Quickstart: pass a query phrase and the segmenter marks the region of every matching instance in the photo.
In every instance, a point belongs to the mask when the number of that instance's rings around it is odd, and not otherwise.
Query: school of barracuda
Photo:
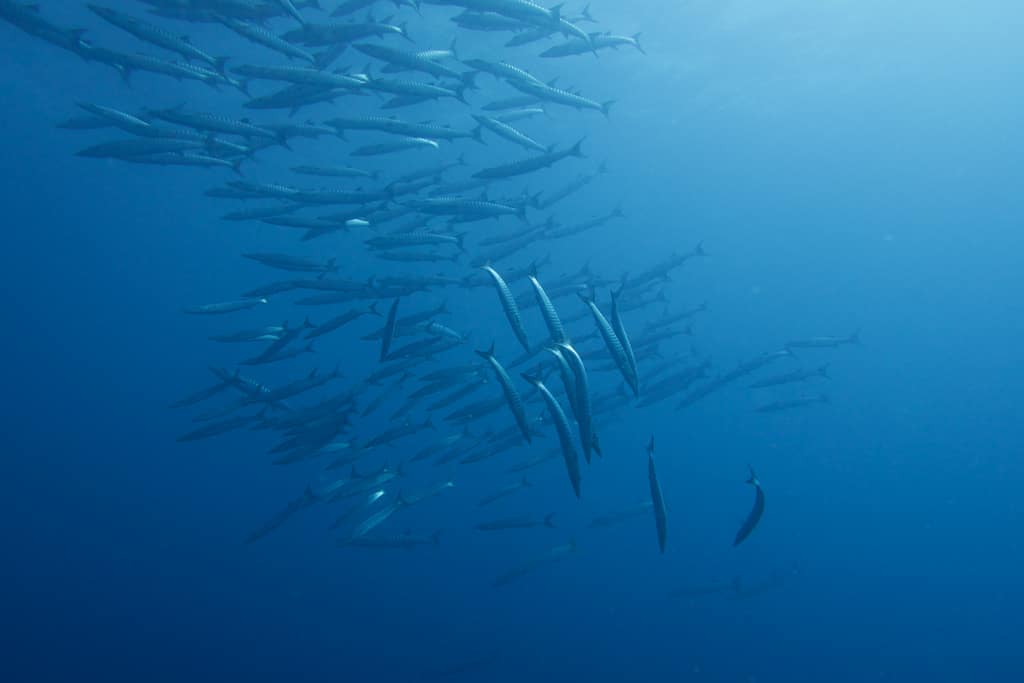
[[[98,138],[77,155],[147,165],[211,168],[226,177],[205,194],[228,205],[223,220],[267,224],[294,233],[295,248],[285,254],[247,241],[239,257],[264,266],[267,278],[247,291],[183,306],[184,314],[216,318],[210,340],[239,348],[236,367],[210,367],[209,385],[172,403],[175,408],[206,405],[178,441],[189,442],[247,429],[273,434],[273,464],[316,463],[310,485],[248,537],[249,543],[263,538],[303,509],[322,508],[339,547],[408,548],[437,545],[442,536],[418,510],[457,485],[460,469],[500,460],[492,487],[465,516],[480,533],[558,529],[552,512],[532,509],[505,516],[487,516],[488,507],[532,487],[529,477],[562,478],[565,497],[588,497],[586,471],[609,459],[625,459],[647,469],[650,491],[637,492],[638,505],[597,516],[589,527],[599,529],[653,516],[658,548],[664,553],[671,530],[651,436],[643,463],[643,438],[630,453],[613,453],[602,447],[601,431],[614,420],[672,400],[677,411],[748,378],[750,389],[796,388],[756,409],[767,414],[828,403],[827,395],[800,391],[829,377],[827,364],[752,377],[770,366],[804,362],[793,352],[858,344],[858,335],[798,339],[716,373],[711,359],[691,351],[692,325],[707,306],[673,307],[665,288],[673,272],[701,261],[702,245],[667,245],[669,256],[641,272],[596,274],[587,263],[587,234],[610,227],[627,231],[628,208],[607,199],[615,184],[584,136],[554,141],[545,131],[554,118],[597,117],[611,127],[615,106],[629,106],[627,92],[580,92],[558,78],[562,59],[589,59],[596,70],[610,54],[645,53],[638,36],[600,30],[589,6],[546,8],[527,0],[148,0],[86,5],[99,25],[129,33],[138,41],[138,52],[108,50],[86,29],[56,26],[42,6],[0,0],[0,17],[24,32],[121,76],[126,88],[140,78],[197,81],[237,103],[237,116],[211,113],[198,102],[169,108],[116,106],[106,102],[72,102],[63,128]],[[448,303],[475,290],[494,290],[493,314],[505,330],[494,339],[481,339],[478,320],[450,314]],[[337,334],[373,346],[378,363],[369,369],[342,362],[331,370],[317,369],[315,357]],[[502,586],[574,552],[576,541],[563,539],[510,568],[492,583]],[[369,278],[350,276],[345,252],[358,246],[380,261],[382,274]],[[750,470],[755,502],[733,542],[739,545],[757,528],[766,505],[760,479]],[[589,215],[559,213],[560,202],[592,185],[604,187],[588,201]],[[579,263],[552,264],[543,251],[555,240],[575,241]],[[183,24],[219,26],[223,39],[203,46],[182,35]],[[302,159],[302,138],[332,145],[333,165]],[[221,53],[244,40],[264,50],[261,60],[240,62]],[[428,41],[416,29],[427,16],[450,25],[444,40]],[[271,386],[258,379],[262,367],[281,363],[294,379]],[[490,51],[462,54],[459,38],[472,32],[489,40]],[[286,168],[261,163],[260,152],[273,146],[289,151]],[[336,257],[308,257],[309,245],[339,244]],[[268,303],[288,305],[289,319],[267,320]],[[391,410],[386,429],[369,426]],[[630,320],[648,310],[644,326]],[[241,316],[259,323],[232,325]]]

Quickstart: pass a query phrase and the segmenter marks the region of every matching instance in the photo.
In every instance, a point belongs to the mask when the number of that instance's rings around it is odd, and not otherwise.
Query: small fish
[[[734,548],[748,538],[757,526],[763,514],[765,506],[765,498],[761,484],[752,467],[750,467],[750,478],[745,482],[755,487],[755,502],[748,516],[737,533],[733,543]]]
[[[845,345],[860,345],[860,341],[859,330],[846,337],[814,337],[806,339],[787,342],[785,346],[786,349],[803,348],[835,348]]]
[[[618,512],[600,516],[594,518],[588,526],[593,529],[602,529],[616,527],[633,518],[648,514],[653,509],[653,503],[650,501],[645,501],[636,505]]]
[[[660,552],[664,554],[667,537],[667,515],[661,488],[657,477],[654,458],[654,437],[652,436],[647,448],[648,460],[648,474],[651,496],[655,519]]]
[[[487,351],[476,351],[492,368],[503,390],[505,401],[509,407],[523,436],[528,443],[532,441],[531,433],[528,424],[522,399],[506,370],[497,359],[494,354],[494,343]]]
[[[519,481],[511,484],[491,494],[484,496],[478,501],[477,505],[481,507],[490,504],[524,489],[532,487],[532,484],[524,477]]]
[[[216,315],[229,313],[253,308],[262,304],[266,304],[269,302],[264,298],[259,298],[255,299],[246,299],[229,301],[186,307],[183,311],[190,314],[209,315]]]
[[[479,524],[475,528],[481,531],[495,531],[517,529],[527,529],[541,527],[552,528],[556,528],[553,521],[555,513],[549,513],[541,520],[529,517],[519,517],[505,518]]]
[[[523,374],[524,379],[532,384],[541,394],[547,406],[559,437],[560,445],[570,481],[577,498],[580,497],[580,478],[579,460],[565,414],[557,400],[546,387],[540,378]]]
[[[529,351],[530,347],[515,298],[506,282],[494,268],[485,265],[481,268],[491,277],[507,319],[517,339],[525,350]]]
[[[535,557],[530,559],[497,577],[492,584],[495,588],[502,587],[511,583],[544,566],[552,564],[576,552],[577,546],[573,539],[569,544],[554,547]]]
[[[381,363],[387,359],[391,345],[395,335],[397,312],[400,298],[396,298],[392,304],[389,310],[384,328],[381,345],[380,359]]]

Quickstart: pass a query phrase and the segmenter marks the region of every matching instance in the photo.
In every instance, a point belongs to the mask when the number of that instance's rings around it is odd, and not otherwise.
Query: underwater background
[[[245,355],[208,335],[327,313],[272,296],[266,306],[213,319],[182,314],[183,307],[231,298],[275,276],[240,253],[272,250],[337,261],[343,276],[359,280],[399,273],[474,275],[469,257],[435,267],[377,261],[354,230],[304,243],[286,228],[219,220],[233,205],[202,194],[233,176],[228,170],[148,166],[74,156],[77,150],[115,135],[57,128],[86,101],[130,111],[180,105],[241,117],[244,94],[145,73],[131,79],[3,24],[0,193],[6,244],[0,255],[6,326],[3,345],[5,467],[0,568],[6,680],[613,681],[1010,681],[1024,675],[1021,416],[1022,107],[1024,8],[1011,2],[593,1],[590,10],[602,29],[640,37],[646,55],[629,47],[555,60],[452,25],[453,7],[376,7],[407,20],[416,49],[447,46],[457,32],[460,52],[508,60],[602,100],[617,99],[609,117],[561,108],[521,126],[560,146],[584,137],[585,160],[565,161],[514,186],[545,192],[604,161],[608,171],[557,206],[558,219],[569,224],[621,207],[625,217],[567,240],[532,244],[506,264],[521,266],[549,255],[551,277],[590,265],[603,309],[618,279],[701,244],[706,255],[686,261],[661,287],[673,312],[708,303],[689,335],[662,343],[660,351],[709,358],[716,374],[798,339],[859,333],[860,345],[796,350],[786,369],[829,364],[829,376],[807,391],[827,393],[829,403],[764,414],[755,408],[802,393],[732,384],[678,410],[676,399],[640,409],[623,393],[621,409],[599,426],[603,456],[585,467],[581,500],[574,498],[558,458],[527,474],[534,484],[482,512],[476,499],[520,478],[506,467],[559,444],[549,423],[546,437],[480,464],[410,467],[409,490],[451,476],[453,489],[386,522],[389,532],[442,533],[437,546],[396,549],[337,548],[332,513],[318,505],[254,544],[245,538],[321,476],[322,461],[272,465],[268,432],[246,429],[181,445],[193,415],[167,405],[212,381],[207,366],[234,367]],[[401,299],[405,312],[447,302],[446,324],[472,335],[436,366],[472,363],[492,342],[505,361],[520,354],[493,290],[434,289]],[[379,343],[360,339],[382,321],[364,319],[318,341],[317,353],[251,371],[268,385],[339,367],[347,388],[377,367]],[[324,138],[263,150],[245,171],[245,180],[297,182],[286,170],[294,163],[347,164],[351,142]],[[646,445],[652,433],[668,513],[669,541],[662,556],[650,514],[596,530],[590,520],[649,499]],[[149,18],[239,63],[279,62],[213,24]],[[118,50],[135,51],[134,41],[74,2],[40,2],[41,14]],[[473,526],[497,515],[556,513],[556,527],[484,535]],[[575,552],[504,587],[491,585],[503,572],[571,539]],[[748,465],[756,470],[768,503],[757,530],[738,548],[731,541],[751,506]],[[451,143],[481,168],[525,156],[490,140]],[[399,462],[443,431],[428,431],[367,456],[364,471]],[[372,111],[373,97],[310,107],[296,121]],[[418,151],[372,161],[385,177],[432,161]],[[351,429],[362,438],[391,427],[398,398]],[[424,103],[410,119],[454,120],[461,103]],[[488,76],[468,96],[474,112],[499,90]],[[660,305],[623,314],[637,332],[662,313]],[[146,17],[144,3],[106,0],[118,10]],[[515,423],[501,410],[480,423],[500,430]],[[523,314],[533,339],[544,336],[534,309]],[[573,296],[556,303],[563,314],[586,311]],[[251,112],[254,120],[286,120],[288,112]],[[340,62],[360,69],[367,58],[345,53]],[[502,230],[491,223],[473,223],[471,235]],[[475,398],[501,396],[492,380]]]

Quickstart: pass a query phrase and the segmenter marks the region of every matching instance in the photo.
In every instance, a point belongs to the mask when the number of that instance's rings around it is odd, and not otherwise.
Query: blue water
[[[459,33],[460,52],[511,61],[599,100],[618,99],[610,118],[553,106],[552,117],[519,124],[546,142],[584,141],[587,160],[571,160],[508,186],[550,189],[606,160],[609,172],[551,210],[567,224],[622,206],[627,218],[574,238],[533,245],[506,265],[552,255],[541,280],[590,265],[613,281],[703,242],[707,257],[688,261],[663,288],[674,312],[708,302],[690,337],[662,343],[663,354],[694,351],[721,372],[794,339],[860,331],[862,345],[806,351],[759,374],[829,363],[832,379],[805,386],[752,391],[743,379],[678,412],[675,399],[641,410],[625,399],[616,420],[597,423],[605,456],[584,468],[582,500],[576,502],[559,459],[528,472],[535,486],[482,510],[476,500],[514,480],[507,467],[558,444],[554,433],[480,464],[439,467],[416,462],[400,486],[412,491],[452,476],[455,489],[393,516],[382,532],[442,533],[440,546],[401,550],[338,549],[329,525],[345,506],[314,505],[256,544],[243,540],[318,477],[323,462],[271,465],[274,434],[244,430],[193,443],[175,443],[199,409],[170,410],[168,403],[212,382],[207,365],[233,366],[253,349],[209,342],[207,336],[304,316],[288,294],[259,309],[215,318],[183,315],[181,307],[231,298],[286,275],[240,258],[242,251],[290,251],[312,257],[336,256],[353,279],[398,272],[468,274],[467,263],[418,266],[377,261],[362,248],[358,232],[300,244],[291,229],[218,220],[237,205],[201,194],[231,177],[224,169],[162,168],[75,157],[74,151],[122,134],[55,129],[84,100],[126,109],[179,105],[239,116],[242,94],[138,73],[128,89],[115,72],[2,25],[0,188],[5,240],[0,262],[6,326],[3,343],[5,473],[0,517],[3,680],[494,681],[1013,681],[1023,675],[1020,417],[1021,238],[1021,7],[1010,2],[646,2],[642,4],[592,1],[599,30],[641,35],[646,57],[629,48],[561,60],[538,60],[536,46],[505,50],[502,35]],[[493,290],[439,290],[402,299],[405,313],[447,300],[453,313],[443,321],[473,337],[429,367],[470,363],[493,340],[504,361],[519,353]],[[376,368],[378,345],[358,339],[380,323],[365,318],[318,341],[318,354],[246,371],[272,386],[339,363],[348,387]],[[250,180],[319,184],[287,174],[293,163],[346,163],[347,142],[326,138],[263,151],[245,172]],[[660,555],[650,514],[605,531],[587,528],[591,519],[649,499],[644,444],[653,432],[669,516],[667,553]],[[113,49],[161,54],[98,20],[79,2],[43,2],[44,17]],[[164,24],[238,63],[285,63],[213,25]],[[448,46],[455,8],[424,6],[422,19],[405,7],[398,12],[421,48]],[[464,151],[474,168],[521,158],[523,152],[493,139],[485,148],[467,140],[444,145],[442,159]],[[497,590],[495,576],[572,538],[579,551]],[[487,518],[556,512],[557,527],[487,535],[472,528]],[[732,538],[753,502],[747,465],[756,468],[768,501],[763,521],[748,541],[732,549]],[[831,403],[771,415],[754,412],[759,404],[824,390]],[[408,458],[433,433],[366,455],[365,470]],[[296,120],[374,111],[375,97],[305,109]],[[398,112],[412,120],[468,118],[462,104],[446,101]],[[439,158],[412,152],[367,163],[393,176]],[[396,401],[352,428],[366,439],[388,427]],[[512,93],[483,76],[472,106]],[[637,331],[661,313],[657,307],[625,314],[626,326]],[[738,579],[753,592],[694,594]],[[505,219],[469,226],[479,235],[515,226]],[[501,430],[513,423],[501,410],[483,422]],[[543,337],[540,317],[524,312],[532,338]],[[107,4],[141,16],[142,3],[110,0]],[[252,112],[254,120],[283,121],[285,112]],[[338,63],[359,68],[366,60],[349,52]],[[618,384],[606,373],[593,381],[603,391]],[[586,319],[568,326],[580,335],[593,329]],[[580,302],[564,299],[559,311],[575,314]]]

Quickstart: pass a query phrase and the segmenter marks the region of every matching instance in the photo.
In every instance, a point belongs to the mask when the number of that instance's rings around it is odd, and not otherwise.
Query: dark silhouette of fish
[[[745,521],[737,533],[733,544],[734,548],[748,538],[757,526],[763,514],[765,506],[765,497],[759,480],[751,466],[750,471],[750,478],[745,482],[755,487],[755,500],[754,505]]]

